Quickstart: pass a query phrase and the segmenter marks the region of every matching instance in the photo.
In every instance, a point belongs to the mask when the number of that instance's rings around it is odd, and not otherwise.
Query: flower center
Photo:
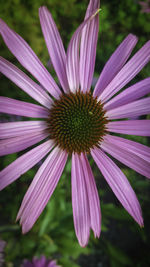
[[[97,102],[97,98],[93,98],[92,93],[83,93],[79,91],[75,93],[63,94],[59,100],[55,100],[49,114],[48,123],[48,129],[51,138],[55,140],[56,145],[71,154],[71,153],[75,152],[79,154],[82,152],[88,153],[93,146],[98,146],[98,143],[101,142],[106,132],[106,128],[105,127],[108,121],[105,116],[105,112],[103,109],[103,105],[99,102]]]

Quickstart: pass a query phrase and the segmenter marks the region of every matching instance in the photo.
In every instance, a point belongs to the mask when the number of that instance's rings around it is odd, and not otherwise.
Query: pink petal
[[[140,226],[143,226],[143,220],[140,205],[133,190],[128,181],[123,173],[117,166],[109,157],[105,155],[102,150],[96,148],[91,151],[92,156],[98,167],[102,173],[107,182],[118,199],[124,207]]]
[[[95,97],[100,95],[104,90],[106,87],[113,79],[121,69],[128,59],[131,53],[137,42],[137,37],[131,34],[129,34],[122,42],[117,48],[105,65],[101,73],[95,88],[93,94]]]
[[[34,148],[28,152],[21,156],[5,168],[0,172],[0,190],[4,189],[7,186],[13,182],[17,179],[23,174],[29,170],[35,165],[44,157],[45,157],[50,150],[51,150],[54,145],[53,141],[50,140]]]
[[[79,88],[79,47],[82,30],[83,30],[84,26],[86,26],[88,22],[91,22],[97,14],[99,10],[96,10],[95,12],[80,25],[75,32],[72,37],[68,47],[67,54],[66,70],[70,89],[72,92],[76,92]]]
[[[138,117],[142,115],[149,114],[150,114],[150,97],[149,97],[129,103],[116,108],[110,110],[106,112],[106,117],[108,117],[108,119],[118,119],[127,118]]]
[[[12,81],[24,91],[34,99],[43,105],[48,108],[50,108],[52,101],[51,99],[45,91],[37,84],[24,73],[11,63],[3,58],[1,56],[0,58],[0,72],[1,72],[8,78]]]
[[[66,93],[69,91],[69,87],[66,72],[66,66],[65,68],[66,62],[66,56],[62,40],[59,33],[55,23],[53,19],[51,14],[46,7],[42,6],[44,7],[40,7],[39,11],[40,21],[43,33],[46,43],[49,53],[50,57],[62,87],[65,93]]]
[[[120,93],[114,97],[106,103],[104,104],[104,108],[105,110],[109,110],[125,104],[131,103],[131,102],[136,100],[144,96],[149,93],[150,93],[150,78],[147,78],[135,84],[124,90]]]
[[[146,8],[148,5],[148,0],[147,1],[147,2],[138,1],[138,2],[142,7]]]
[[[139,143],[123,138],[116,136],[108,135],[108,134],[104,137],[104,141],[111,143],[116,145],[122,149],[126,149],[124,150],[131,152],[136,155],[148,162],[150,163],[150,149],[149,147]]]
[[[32,262],[32,263],[29,262],[28,264],[32,264],[30,265],[32,266],[28,265],[30,266],[26,265],[28,266],[22,266],[24,267],[48,267],[47,264],[47,260],[45,256],[43,254],[40,258],[36,258],[36,256],[33,257]]]
[[[58,98],[60,94],[60,91],[58,87],[53,79],[50,74],[44,66],[30,47],[22,38],[21,36],[20,36],[8,27],[6,23],[1,19],[0,20],[0,32],[2,36],[5,43],[14,56],[16,57],[21,64],[23,66],[29,71],[50,94],[55,97]]]
[[[84,92],[89,91],[92,83],[93,76],[95,64],[96,51],[98,35],[99,25],[99,15],[97,14],[93,20],[88,22],[87,24],[82,31],[81,39],[80,52],[80,78],[81,90]],[[86,20],[91,14],[92,16],[93,11],[94,11],[99,8],[99,0],[90,0],[86,13],[85,18]]]
[[[47,266],[48,267],[59,267],[61,266],[56,264],[58,263],[54,260],[53,260],[49,262]]]
[[[20,219],[20,223],[22,224],[22,229],[23,233],[25,233],[29,231],[45,207],[51,196],[56,187],[66,163],[67,157],[67,153],[61,150],[57,147],[50,153],[50,154],[39,169],[32,182],[24,198],[18,214],[17,216],[17,220]]]
[[[40,130],[41,131],[36,131],[35,133],[23,135],[16,137],[9,138],[1,140],[0,141],[0,156],[3,156],[9,154],[15,153],[23,150],[41,141],[46,138],[49,134],[44,132]]]
[[[17,115],[22,116],[38,118],[47,118],[49,114],[48,109],[45,108],[38,105],[33,104],[17,100],[6,97],[4,97],[0,96],[0,112],[5,113]]]
[[[128,121],[113,121],[108,123],[107,125],[107,129],[108,131],[118,133],[131,135],[146,136],[150,136],[150,120],[130,120]]]
[[[98,192],[96,186],[95,180],[90,166],[86,156],[85,154],[81,153],[80,159],[84,177],[83,177],[85,184],[87,192],[88,200],[89,202],[90,214],[91,228],[93,229],[95,237],[99,237],[100,236],[101,226],[101,217],[100,204]]]
[[[48,127],[45,121],[21,121],[17,122],[12,122],[0,123],[0,139],[11,138],[11,137],[15,137],[23,135],[30,134],[34,133],[40,130],[40,131],[44,130],[43,131]]]
[[[135,148],[134,150],[131,146],[125,143],[125,145],[124,146],[118,142],[117,141],[112,143],[107,137],[101,144],[101,148],[118,160],[129,167],[133,169],[144,176],[148,178],[150,178],[150,163],[146,160],[145,159],[142,154],[144,154],[141,150],[139,153],[139,150]],[[135,151],[138,150],[138,152]]]
[[[100,101],[105,102],[109,99],[115,94],[136,76],[147,63],[149,62],[150,58],[150,41],[148,41],[132,58],[128,61],[120,71],[108,85],[99,97],[98,100],[102,100]]]
[[[73,215],[75,230],[79,243],[82,247],[86,246],[88,242],[90,231],[90,209],[89,205],[87,192],[84,175],[81,161],[79,156],[75,152],[75,155],[73,152],[72,157],[72,168],[71,172],[72,184],[72,199]]]

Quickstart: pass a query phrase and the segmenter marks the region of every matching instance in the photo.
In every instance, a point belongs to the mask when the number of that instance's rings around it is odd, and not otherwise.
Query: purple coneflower
[[[91,155],[116,196],[124,207],[140,226],[144,226],[140,206],[135,194],[124,174],[107,155],[107,153],[126,165],[150,179],[150,148],[138,143],[109,134],[113,133],[150,136],[150,120],[124,120],[124,119],[143,115],[150,112],[150,97],[139,99],[150,92],[150,78],[145,79],[133,85],[116,95],[150,60],[150,40],[126,63],[137,41],[137,37],[131,34],[126,37],[107,62],[97,82],[93,92],[90,91],[94,70],[99,23],[99,17],[98,13],[99,5],[99,0],[91,0],[87,9],[84,21],[75,32],[70,42],[66,53],[59,33],[50,13],[46,7],[41,7],[39,13],[41,25],[50,57],[61,86],[59,87],[32,50],[24,40],[7,26],[1,19],[0,24],[0,31],[5,43],[18,60],[37,80],[40,84],[36,83],[15,66],[4,58],[0,58],[0,71],[38,102],[41,106],[4,97],[0,97],[0,112],[38,118],[43,118],[43,120],[27,121],[4,123],[0,125],[0,134],[1,156],[23,150],[47,138],[47,140],[24,154],[0,172],[0,190],[13,182],[48,154],[46,159],[39,169],[25,195],[17,217],[20,221],[24,234],[30,230],[45,207],[58,183],[66,163],[69,154],[72,158],[72,168],[71,172],[72,186],[72,200],[74,224],[77,237],[81,246],[85,246],[88,242],[91,227],[95,236],[99,237],[101,228],[101,217],[99,197],[91,168],[88,162],[87,155]]]
[[[46,259],[44,255],[39,258],[39,259],[35,257],[31,260],[33,261],[24,260],[23,265],[22,263],[21,267],[59,267],[59,265],[57,265],[55,260],[50,260]]]
[[[146,0],[145,2],[143,1],[139,1],[139,3],[142,9],[141,10],[142,13],[150,13],[150,0]]]

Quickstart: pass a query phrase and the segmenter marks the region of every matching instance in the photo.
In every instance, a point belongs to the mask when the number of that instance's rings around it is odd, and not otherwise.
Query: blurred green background
[[[0,238],[7,242],[5,253],[6,266],[19,266],[24,258],[30,259],[34,256],[39,256],[43,253],[48,258],[55,258],[59,264],[65,267],[110,267],[132,266],[141,267],[146,267],[150,266],[150,246],[149,242],[150,236],[150,229],[149,225],[150,217],[150,203],[149,199],[150,191],[150,184],[148,180],[120,163],[115,161],[127,176],[137,195],[142,208],[145,225],[143,229],[138,226],[122,207],[108,186],[91,158],[89,158],[96,181],[101,201],[102,219],[102,231],[100,239],[94,239],[92,232],[89,243],[85,249],[80,247],[75,236],[72,215],[70,184],[71,161],[69,159],[61,179],[50,201],[42,214],[30,232],[26,235],[22,235],[20,226],[15,221],[16,216],[23,197],[39,166],[38,165],[29,171],[14,183],[0,193]],[[38,8],[42,5],[46,5],[51,12],[61,34],[66,49],[73,32],[83,20],[88,0],[9,0],[0,0],[0,17],[4,20],[29,43],[45,66],[48,66],[49,56],[45,45],[40,26],[38,15]],[[97,55],[95,73],[96,78],[114,50],[127,34],[131,32],[139,37],[139,41],[134,51],[135,52],[149,39],[150,33],[150,14],[141,13],[141,8],[137,0],[105,0],[101,1],[100,21],[100,31],[97,49]],[[0,74],[0,87],[1,95],[10,97],[26,101],[34,102],[29,96],[24,93],[5,77]],[[0,55],[4,57],[23,69],[14,57],[9,51],[0,36]],[[22,152],[1,158],[1,169],[17,158]],[[134,83],[149,76],[150,70],[150,65],[147,65],[131,83]],[[147,145],[150,144],[148,138],[138,137],[131,136],[131,139]],[[0,119],[3,121],[19,119],[14,116],[7,116],[2,115]],[[53,69],[49,71],[55,76]]]

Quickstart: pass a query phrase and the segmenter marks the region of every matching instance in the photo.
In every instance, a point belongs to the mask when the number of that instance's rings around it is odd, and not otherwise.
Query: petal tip
[[[31,226],[27,224],[22,222],[22,224],[20,221],[20,225],[22,226],[22,234],[24,235],[28,232],[30,231],[31,227]]]
[[[20,219],[18,215],[17,216],[15,220],[15,222],[16,224],[19,220]]]
[[[24,235],[28,232],[26,230],[22,228],[22,234]]]
[[[135,34],[129,33],[128,37],[129,36],[131,38],[136,40],[137,42],[138,40],[138,38]]]
[[[140,228],[144,228],[144,223],[143,218],[141,218],[141,222],[139,222],[139,224]]]
[[[96,238],[100,238],[101,230],[100,230],[96,232],[95,230],[94,234],[95,239]]]
[[[85,247],[86,247],[88,243],[88,239],[87,241],[82,241],[84,240],[80,241],[82,240],[79,241],[80,246],[84,248]]]

